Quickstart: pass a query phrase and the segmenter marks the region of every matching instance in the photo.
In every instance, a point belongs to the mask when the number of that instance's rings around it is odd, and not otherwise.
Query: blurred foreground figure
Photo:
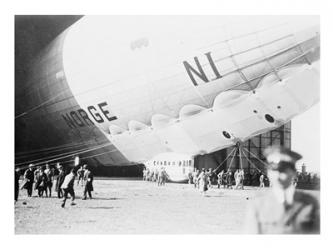
[[[269,164],[268,171],[268,176],[272,185],[270,192],[265,196],[257,199],[249,210],[245,229],[245,233],[272,234],[318,234],[320,230],[320,226],[319,205],[317,199],[311,195],[295,189],[293,182],[296,172],[295,164],[302,156],[297,153],[281,147],[274,146],[266,149],[264,153]]]

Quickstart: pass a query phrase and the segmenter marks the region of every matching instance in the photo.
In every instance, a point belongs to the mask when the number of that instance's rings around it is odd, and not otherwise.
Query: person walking
[[[38,191],[38,195],[39,197],[43,197],[44,191],[45,193],[47,198],[47,177],[44,171],[44,169],[43,167],[39,167],[39,173],[37,175],[36,188]]]
[[[264,180],[264,176],[261,172],[259,179],[260,185],[259,186],[260,188],[264,188],[265,187]]]
[[[84,184],[84,176],[85,170],[87,165],[85,163],[84,165],[80,167],[81,168],[77,171],[78,179],[77,184],[78,186],[81,180],[81,186],[85,185]]]
[[[217,175],[218,179],[218,182],[217,180],[218,185],[217,186],[219,190],[220,188],[223,184],[223,180],[224,170],[223,170]]]
[[[192,184],[193,182],[193,174],[190,170],[188,173],[188,184]]]
[[[143,171],[143,179],[141,180],[145,181],[146,180],[147,172],[146,168],[144,168]]]
[[[227,186],[228,172],[226,172],[222,174],[222,183],[224,190]]]
[[[228,171],[227,174],[227,186],[228,190],[230,187],[232,190],[232,173],[229,169]]]
[[[23,189],[23,188],[27,190],[27,194],[29,198],[30,197],[32,196],[32,192],[34,180],[33,166],[35,165],[31,164],[30,164],[27,170],[25,171],[24,176],[24,180],[21,189]]]
[[[61,205],[62,208],[64,208],[69,194],[71,195],[71,205],[75,205],[74,200],[75,200],[74,183],[76,175],[75,169],[73,168],[70,172],[70,173],[66,175],[64,181],[61,186],[61,187],[63,191],[63,201]]]
[[[163,183],[163,178],[164,178],[163,174],[163,170],[161,167],[158,171],[158,186],[161,186]]]
[[[244,190],[244,180],[245,178],[244,169],[241,169],[239,178],[240,186],[241,189]]]
[[[65,173],[64,169],[62,165],[58,164],[57,166],[59,173],[56,180],[56,187],[57,197],[59,198],[63,198],[63,192],[61,187],[64,181],[65,177]]]
[[[164,167],[162,167],[162,183],[160,183],[164,186],[167,181],[169,178],[169,177]]]
[[[237,169],[234,174],[235,186],[234,190],[235,188],[236,190],[239,185],[239,177],[238,179],[239,170]]]
[[[84,170],[85,170],[83,179],[84,181],[84,189],[83,200],[86,200],[87,198],[87,192],[91,200],[92,198],[91,192],[93,191],[93,175],[91,171],[89,169],[87,165],[85,165]]]
[[[19,194],[19,184],[20,174],[20,170],[17,168],[16,167],[14,175],[15,179],[14,177],[15,184],[14,189],[15,193],[14,194],[14,198],[15,202],[17,202]]]
[[[208,186],[209,180],[208,180],[209,178],[207,173],[205,169],[204,168],[199,176],[199,180],[200,190],[202,193],[204,197],[206,195],[206,191],[208,191]]]
[[[52,170],[49,165],[50,164],[46,164],[46,168],[44,172],[46,176],[46,196],[51,197],[53,182],[53,178],[54,174]]]
[[[199,170],[197,169],[195,169],[193,176],[194,189],[195,188],[199,188]]]
[[[237,170],[237,174],[235,173],[236,182],[235,189],[244,189],[243,183],[244,177],[244,171],[242,170]]]

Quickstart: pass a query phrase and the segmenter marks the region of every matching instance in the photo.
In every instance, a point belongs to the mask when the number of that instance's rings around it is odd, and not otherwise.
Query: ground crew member
[[[264,176],[261,172],[260,178],[259,179],[260,183],[259,187],[261,188],[265,187],[264,180]]]
[[[303,234],[307,233],[314,234],[318,234],[320,229],[319,206],[317,199],[311,195],[295,189],[293,182],[296,172],[295,164],[302,156],[288,149],[278,146],[273,146],[265,150],[264,153],[269,164],[268,171],[268,176],[272,184],[270,192],[266,195],[255,200],[253,205],[250,207],[245,226],[246,233],[273,234]]]
[[[153,173],[154,173],[153,180],[155,182],[159,181],[158,180],[158,171],[156,168]]]
[[[153,182],[154,180],[154,170],[150,170],[149,179],[149,181]]]
[[[164,167],[162,167],[162,185],[165,185],[166,181],[170,178],[169,177]]]
[[[228,172],[224,173],[222,175],[222,182],[223,188],[226,188],[227,186],[228,180],[227,182],[228,176]]]
[[[24,176],[24,181],[21,188],[22,190],[23,188],[27,189],[28,198],[32,196],[32,190],[34,181],[33,164],[30,164],[27,170],[25,171]]]
[[[244,169],[241,169],[239,176],[240,187],[243,191],[244,187],[244,177],[245,179]]]
[[[235,186],[235,190],[239,185],[239,177],[238,179],[239,170],[237,169],[234,174]]]
[[[57,177],[56,184],[56,189],[58,198],[63,198],[63,192],[61,187],[64,181],[65,177],[65,172],[62,165],[58,164],[57,167],[59,171],[59,173]]]
[[[44,169],[43,167],[39,167],[39,173],[37,175],[36,189],[38,190],[38,196],[41,197],[43,196],[44,192],[45,192],[47,198],[47,177],[44,171]]]
[[[240,189],[244,189],[243,183],[244,177],[244,171],[242,170],[237,170],[235,174],[236,182],[235,189],[240,188]]]
[[[81,186],[85,185],[84,184],[84,173],[87,165],[85,163],[84,165],[80,167],[81,168],[77,171],[78,179],[77,184],[78,186],[81,180]]]
[[[41,167],[37,166],[34,172],[34,185],[33,189],[36,190],[37,190],[37,186],[36,188],[38,178],[40,173],[40,168]]]
[[[199,176],[199,181],[200,189],[203,195],[205,196],[206,192],[208,189],[208,185],[209,181],[208,178],[209,180],[208,174],[207,174],[205,169],[204,168]]]
[[[227,176],[227,188],[231,188],[232,190],[232,172],[229,170],[228,169]]]
[[[188,184],[192,184],[193,182],[193,174],[190,170],[188,173]]]
[[[200,170],[196,169],[195,170],[193,177],[194,188],[199,188],[199,171]]]
[[[92,173],[87,166],[88,165],[84,165],[84,170],[85,170],[83,179],[84,181],[84,189],[83,200],[86,200],[87,198],[87,192],[91,200],[92,198],[91,192],[93,191],[93,175]]]
[[[146,169],[143,169],[143,181],[147,180],[146,179],[147,173]]]
[[[48,190],[48,196],[51,197],[52,188],[53,182],[53,172],[50,168],[49,164],[46,164],[46,168],[44,172],[46,176],[47,180],[46,178],[46,190]],[[47,191],[46,194],[47,196]]]
[[[20,171],[17,167],[15,170],[14,177],[15,175],[15,193],[14,197],[15,203],[18,199],[19,193],[19,183],[20,175]]]
[[[220,188],[223,184],[223,179],[222,179],[224,174],[224,170],[223,170],[217,175],[218,177],[218,183],[217,187]]]
[[[206,172],[208,183],[208,187],[211,188],[212,184],[212,170],[213,169],[209,168],[208,172]]]
[[[147,167],[146,172],[146,181],[150,181],[150,171]]]
[[[161,186],[162,185],[164,176],[163,175],[163,170],[161,167],[158,171],[158,186]]]
[[[75,199],[74,184],[76,173],[74,169],[74,167],[69,174],[65,176],[64,182],[62,183],[61,188],[63,189],[64,197],[63,201],[61,205],[62,208],[66,207],[65,206],[66,201],[68,197],[68,194],[70,194],[72,199],[71,205],[75,205],[74,201]]]
[[[39,177],[40,176],[41,168],[40,166],[37,166],[34,172],[34,188],[32,189],[37,190],[38,190],[38,185],[37,187],[38,183]]]

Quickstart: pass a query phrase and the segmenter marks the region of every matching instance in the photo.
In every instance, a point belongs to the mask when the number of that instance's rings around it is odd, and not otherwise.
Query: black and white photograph
[[[109,234],[113,235],[160,234],[164,235],[177,234],[315,234],[321,234],[320,178],[320,20],[318,15],[18,15],[13,16],[15,24],[15,181],[14,213],[15,234]]]

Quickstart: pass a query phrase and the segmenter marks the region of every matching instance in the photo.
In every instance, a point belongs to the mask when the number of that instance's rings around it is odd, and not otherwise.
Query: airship
[[[31,163],[40,164],[52,161],[65,161],[78,155],[94,166],[128,166],[140,163],[151,169],[165,168],[171,180],[178,181],[185,180],[194,167],[194,157],[211,153],[237,144],[287,123],[319,102],[320,34],[319,18],[315,16],[84,16],[63,32],[37,55],[31,63],[27,85],[17,90],[17,104],[15,118],[16,144],[15,165],[21,168]]]

